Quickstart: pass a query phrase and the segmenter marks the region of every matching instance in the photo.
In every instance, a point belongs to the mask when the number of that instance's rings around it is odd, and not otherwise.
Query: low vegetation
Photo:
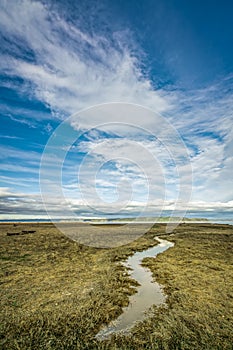
[[[5,350],[18,349],[22,350],[39,349],[47,350],[52,349],[189,349],[227,349],[232,349],[233,338],[231,332],[233,325],[232,257],[233,235],[232,227],[224,225],[198,224],[191,223],[180,225],[171,236],[165,235],[165,225],[157,224],[145,235],[132,243],[118,248],[106,249],[87,247],[71,240],[64,236],[51,224],[0,224],[1,256],[1,285],[0,294],[1,300],[0,347]],[[156,280],[164,286],[164,290],[167,295],[167,305],[160,308],[155,307],[149,314],[147,319],[134,327],[130,335],[113,335],[111,339],[99,342],[95,337],[102,325],[117,317],[122,311],[122,307],[128,304],[130,294],[135,292],[136,284],[130,278],[120,262],[135,251],[145,249],[157,243],[152,239],[156,235],[175,241],[175,246],[156,258],[146,258],[143,263],[150,268]],[[7,232],[21,232],[23,231],[37,231],[21,235],[7,235]]]

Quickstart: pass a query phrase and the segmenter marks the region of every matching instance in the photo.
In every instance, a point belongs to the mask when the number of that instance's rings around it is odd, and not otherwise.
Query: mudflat
[[[144,349],[232,349],[233,309],[233,274],[232,269],[233,227],[228,225],[200,224],[191,223],[182,224],[170,235],[165,234],[165,224],[157,224],[147,233],[130,243],[110,249],[90,247],[70,239],[64,235],[52,224],[35,223],[25,224],[0,224],[1,281],[0,296],[1,302],[0,327],[0,344],[1,349]],[[153,307],[147,319],[135,325],[130,334],[114,334],[111,339],[99,341],[95,337],[99,330],[122,313],[122,308],[129,304],[129,296],[135,293],[136,283],[129,275],[126,268],[120,262],[137,251],[141,251],[157,244],[153,236],[159,236],[175,243],[173,248],[156,257],[143,259],[143,264],[149,267],[156,281],[163,285],[167,297],[165,306]],[[102,228],[110,238],[108,227],[97,227],[98,235]],[[89,230],[87,223],[81,230]]]

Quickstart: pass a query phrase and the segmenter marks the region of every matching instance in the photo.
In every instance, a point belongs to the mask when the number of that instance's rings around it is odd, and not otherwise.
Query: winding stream
[[[163,293],[161,286],[153,280],[151,271],[147,268],[141,265],[142,260],[147,257],[155,257],[169,248],[174,246],[174,243],[155,237],[159,244],[146,250],[140,252],[136,252],[134,255],[129,257],[123,264],[125,266],[129,269],[130,276],[141,285],[137,288],[137,293],[129,297],[129,305],[123,309],[123,313],[115,320],[110,323],[109,325],[102,329],[100,331],[96,336],[99,340],[109,337],[110,335],[121,331],[127,333],[134,324],[138,321],[142,321],[146,317],[145,312],[153,305],[159,306],[165,302],[166,297]]]

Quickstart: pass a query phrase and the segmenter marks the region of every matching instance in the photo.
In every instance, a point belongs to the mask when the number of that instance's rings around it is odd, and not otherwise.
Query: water
[[[148,268],[142,267],[141,263],[144,258],[149,257],[155,257],[169,248],[174,246],[174,243],[156,238],[159,242],[159,244],[141,252],[137,252],[132,256],[128,258],[126,262],[123,263],[129,270],[131,277],[137,281],[140,285],[137,290],[137,293],[131,296],[129,306],[123,308],[123,312],[117,319],[113,321],[99,332],[96,337],[101,340],[108,337],[112,334],[121,331],[125,333],[129,332],[130,328],[138,321],[142,321],[146,316],[145,312],[153,305],[159,306],[165,302],[166,297],[163,293],[161,286],[153,280],[151,271]]]
[[[211,221],[211,223],[216,224],[224,224],[231,225],[232,227],[233,223],[233,220],[217,220],[215,221]]]
[[[78,220],[71,219],[73,220],[65,219],[63,218],[50,220],[49,218],[45,219],[0,219],[0,223],[50,223],[55,222],[53,223],[66,222],[71,222],[82,223],[87,222],[96,225],[96,226],[101,225],[115,225],[113,224],[120,225],[124,225],[132,223],[137,224],[151,224],[160,223],[165,224],[169,221],[167,220],[154,220],[138,221],[140,220],[135,221],[131,220],[117,221],[118,220],[103,222],[92,222],[91,219],[76,219]],[[208,221],[200,219],[188,221],[187,219],[186,223],[195,224],[195,223],[216,224],[224,224],[233,225],[233,219],[226,218],[209,218]],[[177,223],[175,220],[172,222]],[[185,222],[185,219],[182,220]]]

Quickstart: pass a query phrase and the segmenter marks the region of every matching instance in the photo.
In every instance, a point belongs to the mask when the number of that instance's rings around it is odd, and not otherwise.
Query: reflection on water
[[[154,257],[163,252],[174,245],[172,242],[170,242],[156,238],[159,242],[159,244],[141,252],[136,252],[133,256],[129,257],[123,265],[130,269],[129,272],[133,279],[135,279],[140,285],[137,290],[137,293],[131,296],[129,306],[123,308],[123,312],[116,320],[111,322],[108,326],[102,329],[96,336],[99,340],[109,337],[113,333],[121,331],[128,332],[135,322],[143,320],[146,316],[145,313],[153,304],[158,306],[164,303],[166,298],[159,284],[153,280],[151,272],[149,269],[141,266],[142,260],[147,257]]]

